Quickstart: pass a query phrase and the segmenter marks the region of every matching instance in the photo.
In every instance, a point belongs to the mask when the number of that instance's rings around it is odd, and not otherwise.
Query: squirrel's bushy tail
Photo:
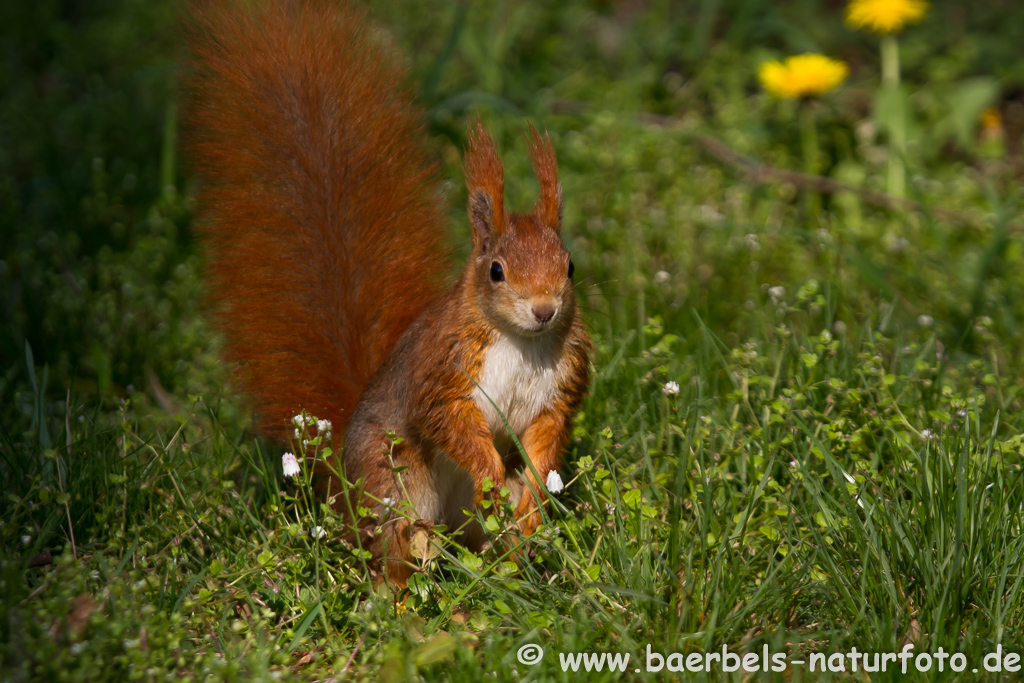
[[[195,5],[190,33],[193,61],[190,79],[189,152],[201,179],[199,227],[207,249],[209,285],[237,384],[253,399],[260,426],[270,435],[282,436],[290,430],[289,419],[301,409],[331,420],[339,430],[355,407],[365,384],[389,353],[398,338],[438,293],[447,262],[443,236],[442,198],[418,110],[392,55],[369,30],[361,13],[346,5],[315,0],[246,2],[215,0]]]

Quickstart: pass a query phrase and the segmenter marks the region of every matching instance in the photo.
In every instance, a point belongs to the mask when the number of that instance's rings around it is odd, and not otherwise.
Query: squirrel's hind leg
[[[440,497],[433,471],[424,455],[424,449],[413,439],[407,439],[399,443],[383,447],[391,451],[385,462],[378,458],[374,467],[366,471],[362,489],[363,504],[371,510],[371,515],[360,522],[366,545],[380,574],[378,581],[386,580],[400,587],[405,585],[419,564],[412,554],[412,539],[418,531],[425,531],[429,536],[434,523],[440,522],[435,503]],[[360,453],[359,444],[354,444],[349,455]],[[374,462],[369,458],[361,458],[360,462]]]
[[[378,578],[378,583],[384,580],[399,587],[406,586],[409,578],[415,570],[415,564],[410,552],[412,525],[405,517],[384,522],[375,533],[369,549],[380,568],[381,572]]]

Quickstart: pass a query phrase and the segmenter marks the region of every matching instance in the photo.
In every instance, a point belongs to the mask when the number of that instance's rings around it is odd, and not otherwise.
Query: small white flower
[[[381,502],[387,509],[394,507],[394,500],[389,497],[384,497]]]
[[[965,417],[967,414],[966,410],[962,409],[958,411],[958,415],[962,417]]]
[[[298,463],[294,455],[290,452],[285,452],[282,457],[283,477],[288,478],[298,475],[301,471]]]
[[[301,435],[300,432],[300,431],[297,427],[294,431],[294,435],[295,439],[299,439]]]
[[[770,288],[769,287],[768,292],[774,303],[781,299],[785,294],[785,287],[781,286],[774,286]]]
[[[328,440],[332,439],[332,435],[331,431],[327,431],[326,433],[325,431],[324,437]]]
[[[302,445],[304,448],[308,447],[309,443],[309,440],[305,439],[302,440]]]
[[[674,381],[670,381],[665,384],[663,388],[663,392],[668,396],[675,396],[679,394],[680,388],[678,383]]]
[[[302,415],[298,414],[293,417],[292,420],[296,427],[302,427],[304,424],[304,419]]]
[[[668,283],[671,278],[671,274],[664,270],[660,270],[655,273],[654,278],[655,283],[663,284]]]
[[[321,526],[316,526],[311,530],[310,535],[315,539],[321,539],[327,535],[327,531]]]
[[[606,503],[605,506],[606,511],[609,515],[610,514],[614,513],[616,509],[616,506],[611,504],[612,503]]]
[[[331,421],[327,420],[317,420],[317,426],[318,432],[322,433],[331,430],[332,426]]]
[[[798,464],[796,460],[791,460],[789,464],[790,464],[790,466],[795,468],[798,467]]]
[[[929,328],[934,324],[934,320],[932,316],[922,314],[918,317],[917,321],[920,326],[925,328]]]
[[[552,493],[558,493],[562,491],[564,487],[563,481],[559,474],[556,470],[550,470],[547,476],[546,483],[546,489]]]
[[[925,439],[929,439],[933,437],[934,433],[929,429],[925,429],[921,431],[921,436]]]
[[[25,545],[29,544],[33,538],[29,535],[23,535],[20,539],[22,544]]]
[[[907,250],[912,244],[904,237],[901,236],[891,239],[888,246],[891,253],[901,253]]]

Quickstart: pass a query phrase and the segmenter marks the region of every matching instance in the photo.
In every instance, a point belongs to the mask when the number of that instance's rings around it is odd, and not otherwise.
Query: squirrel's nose
[[[532,311],[534,316],[538,322],[544,324],[551,320],[555,312],[555,306],[549,303],[541,303],[532,306]]]

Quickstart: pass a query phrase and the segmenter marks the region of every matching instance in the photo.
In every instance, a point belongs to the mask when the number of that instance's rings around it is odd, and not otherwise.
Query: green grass
[[[511,205],[528,206],[535,191],[522,139],[525,116],[549,128],[558,155],[566,201],[565,236],[577,266],[578,293],[596,346],[592,382],[562,473],[568,488],[554,499],[520,566],[509,561],[508,544],[523,541],[493,509],[482,511],[493,545],[478,556],[440,538],[399,602],[370,578],[361,552],[338,541],[340,520],[309,493],[307,478],[283,479],[280,446],[254,436],[243,398],[224,385],[216,344],[201,309],[201,253],[190,237],[191,181],[174,153],[173,8],[110,1],[87,11],[51,6],[3,10],[5,74],[0,143],[0,312],[11,322],[0,344],[0,678],[13,681],[178,680],[667,680],[688,674],[645,672],[647,648],[662,654],[782,652],[809,663],[754,675],[769,679],[859,678],[864,674],[809,672],[811,653],[896,653],[911,641],[917,652],[963,652],[965,673],[914,673],[916,679],[982,679],[987,652],[1021,653],[1024,412],[1021,214],[1017,54],[1020,7],[973,7],[965,18],[944,2],[904,39],[904,79],[914,90],[909,192],[922,211],[886,211],[849,192],[822,195],[823,214],[807,215],[801,189],[787,183],[752,185],[697,144],[707,134],[777,168],[802,169],[796,108],[761,94],[754,78],[759,60],[814,48],[851,59],[854,76],[817,113],[824,175],[869,189],[884,190],[885,136],[869,126],[877,76],[876,42],[846,31],[830,4],[740,1],[646,8],[631,17],[601,3],[469,5],[436,11],[408,2],[373,9],[414,63],[450,191],[455,240],[467,236],[459,152],[466,106],[482,106],[504,152]],[[1005,124],[1003,146],[949,120],[949,105],[980,80],[996,85]],[[629,653],[627,672],[563,673],[559,653]],[[528,643],[545,648],[543,662],[527,667],[516,655]],[[739,678],[717,666],[697,679]],[[898,662],[871,680],[901,679]],[[55,135],[38,122],[60,120],[68,127]]]
[[[299,677],[319,678],[346,667],[359,676],[476,678],[483,667],[506,678],[562,678],[556,653],[605,650],[643,656],[647,645],[662,653],[721,649],[799,653],[845,651],[896,652],[913,631],[920,648],[962,652],[975,664],[1000,641],[1008,652],[1024,647],[1013,625],[1020,614],[1021,505],[1019,425],[1014,425],[1016,382],[999,379],[988,362],[961,371],[937,359],[933,334],[886,335],[864,326],[862,336],[804,334],[769,314],[761,334],[731,351],[704,328],[680,355],[681,341],[654,328],[616,341],[598,340],[597,372],[566,472],[574,480],[556,500],[548,522],[530,542],[531,561],[518,568],[506,560],[500,542],[481,558],[449,545],[418,574],[401,610],[386,593],[375,593],[357,553],[335,541],[338,521],[328,510],[308,503],[299,484],[282,482],[279,466],[248,437],[230,438],[219,425],[217,412],[200,399],[179,424],[147,427],[130,418],[105,432],[85,427],[73,436],[70,458],[60,451],[45,461],[68,474],[69,490],[48,500],[41,485],[25,491],[5,517],[5,528],[23,525],[40,505],[51,507],[50,524],[65,531],[64,504],[95,528],[76,527],[78,561],[67,546],[54,566],[25,571],[23,563],[4,562],[5,591],[25,604],[8,604],[6,665],[51,681],[67,670],[86,680],[148,670],[247,678],[294,667]],[[80,593],[96,597],[96,611],[79,635],[61,620]],[[520,646],[531,641],[548,650],[543,664],[529,669],[513,661]],[[668,379],[680,383],[678,397],[661,390]],[[315,524],[330,531],[320,542],[308,534]],[[20,553],[42,550],[34,538]],[[633,352],[640,337],[648,351]]]

